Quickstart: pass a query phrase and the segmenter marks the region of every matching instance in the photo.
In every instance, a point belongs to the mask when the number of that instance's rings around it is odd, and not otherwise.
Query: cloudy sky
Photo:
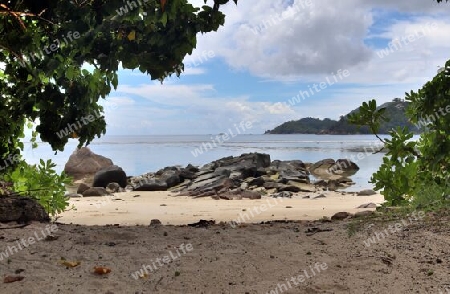
[[[364,101],[374,98],[383,103],[397,97],[403,98],[405,92],[418,89],[435,75],[439,66],[443,65],[450,57],[450,19],[448,15],[450,4],[437,4],[432,0],[413,0],[403,1],[381,0],[308,0],[239,0],[237,7],[233,2],[223,7],[226,18],[225,26],[217,32],[199,36],[198,45],[192,56],[188,56],[185,61],[186,72],[179,78],[170,78],[162,85],[137,71],[119,71],[119,88],[107,99],[115,105],[106,109],[107,135],[200,134],[220,133],[241,122],[252,122],[252,127],[247,133],[259,134],[283,122],[307,117],[330,118],[335,119],[360,105]],[[189,0],[194,6],[201,6],[204,0]]]

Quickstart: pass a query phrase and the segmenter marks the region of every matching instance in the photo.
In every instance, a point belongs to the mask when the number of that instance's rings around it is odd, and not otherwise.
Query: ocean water
[[[213,139],[218,135],[138,136],[105,136],[92,142],[88,147],[94,152],[109,158],[116,164],[122,167],[128,175],[138,175],[168,166],[179,165],[184,166],[190,163],[199,166],[220,158],[232,155],[236,156],[243,153],[256,152],[269,154],[272,160],[301,160],[305,162],[315,162],[326,158],[341,159],[347,158],[357,163],[360,169],[352,178],[356,184],[347,190],[358,190],[373,187],[369,182],[371,176],[378,168],[382,161],[383,153],[371,154],[379,145],[379,141],[371,135],[238,135],[226,141]],[[57,165],[57,170],[62,171],[65,164],[77,145],[77,140],[71,140],[66,147],[64,152],[55,153],[47,144],[41,143],[37,149],[32,149],[30,143],[25,143],[24,158],[31,163],[38,163],[40,158],[45,159],[52,159]],[[201,149],[202,154],[197,149]]]

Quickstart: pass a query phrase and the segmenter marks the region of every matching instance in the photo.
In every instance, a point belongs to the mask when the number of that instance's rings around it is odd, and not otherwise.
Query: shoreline
[[[174,193],[164,191],[160,192],[118,192],[113,196],[71,198],[68,203],[75,205],[76,210],[70,210],[61,214],[58,222],[68,224],[91,225],[113,225],[117,224],[126,226],[143,225],[149,225],[152,219],[159,219],[163,225],[185,225],[203,220],[213,220],[217,222],[258,223],[266,221],[283,220],[317,220],[324,217],[330,217],[336,213],[345,211],[351,213],[367,210],[374,210],[374,208],[356,208],[363,204],[374,203],[378,205],[384,201],[383,196],[379,194],[371,196],[355,196],[338,192],[306,193],[307,192],[298,193],[291,198],[274,198],[265,196],[256,200],[217,200],[207,197],[194,199],[188,196],[178,196]],[[311,199],[321,194],[325,195],[325,198]],[[305,195],[311,197],[304,200]]]

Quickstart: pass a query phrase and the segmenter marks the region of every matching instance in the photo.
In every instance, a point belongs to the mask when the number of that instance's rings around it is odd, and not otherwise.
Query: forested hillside
[[[347,116],[351,113],[359,112],[357,108],[346,115],[341,117],[338,121],[327,118],[323,119],[307,117],[296,121],[288,121],[274,128],[275,129],[264,132],[267,134],[343,134],[371,134],[371,133],[368,127],[358,127],[349,123]],[[418,128],[407,119],[405,112],[410,102],[406,102],[396,97],[392,102],[388,102],[380,106],[380,108],[386,107],[385,116],[389,121],[381,123],[380,132],[382,134],[387,134],[392,128],[399,127],[406,127],[411,131],[415,133],[420,133],[421,129]]]

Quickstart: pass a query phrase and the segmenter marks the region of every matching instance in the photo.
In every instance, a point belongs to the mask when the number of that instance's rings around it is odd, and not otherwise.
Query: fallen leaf
[[[4,279],[4,283],[10,283],[23,280],[25,278],[22,276],[5,276]]]
[[[131,41],[135,40],[136,34],[136,33],[134,30],[130,32],[127,37],[129,41]]]
[[[148,277],[148,274],[147,273],[143,273],[138,276],[140,277],[138,278],[143,279]]]
[[[104,267],[96,267],[98,266],[94,267],[94,273],[101,275],[107,274],[111,272],[111,269]]]
[[[77,266],[81,264],[81,262],[79,261],[68,261],[65,260],[61,261],[61,264],[69,268],[72,268]]]

